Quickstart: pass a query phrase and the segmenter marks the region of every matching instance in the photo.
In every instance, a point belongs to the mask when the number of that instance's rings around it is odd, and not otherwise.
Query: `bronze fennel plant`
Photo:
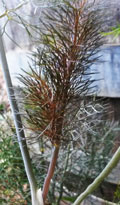
[[[86,0],[66,0],[58,7],[46,9],[43,13],[45,19],[40,21],[41,25],[41,30],[39,27],[40,34],[39,38],[35,40],[39,43],[39,46],[33,54],[34,59],[33,66],[30,66],[31,72],[25,75],[20,77],[21,80],[25,86],[24,91],[24,101],[26,113],[26,117],[28,124],[28,128],[38,133],[38,137],[30,140],[36,141],[40,138],[47,138],[52,144],[54,149],[48,171],[43,188],[43,198],[45,202],[49,188],[50,182],[53,175],[60,147],[62,143],[66,143],[70,140],[66,131],[72,122],[69,117],[73,113],[77,112],[80,107],[80,103],[84,96],[88,94],[91,87],[92,82],[90,75],[91,71],[90,66],[97,60],[96,55],[102,43],[100,32],[101,30],[101,20],[97,11],[89,7]]]

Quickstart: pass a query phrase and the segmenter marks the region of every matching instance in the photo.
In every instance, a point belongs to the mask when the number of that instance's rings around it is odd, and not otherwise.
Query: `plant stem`
[[[53,176],[57,160],[59,151],[59,146],[55,146],[53,152],[51,160],[48,171],[47,175],[45,179],[45,181],[43,187],[43,198],[44,202],[45,202],[48,192],[51,180]]]
[[[100,184],[109,174],[115,166],[116,166],[120,159],[120,146],[117,151],[115,153],[110,161],[107,165],[99,175],[93,182],[93,183],[89,185],[85,191],[79,196],[73,204],[73,205],[77,205],[81,204],[82,201],[97,188]]]
[[[21,119],[19,112],[19,111],[15,97],[14,92],[14,91],[10,75],[8,66],[6,57],[3,43],[2,38],[1,31],[1,27],[0,29],[0,53],[2,64],[2,69],[4,77],[5,82],[6,84],[7,92],[11,108],[13,116],[16,129],[17,136],[19,145],[21,152],[24,163],[25,168],[28,179],[30,185],[32,200],[32,205],[39,205],[35,202],[37,202],[36,195],[37,188],[37,184],[33,173],[32,166],[28,150],[27,146],[24,132]]]

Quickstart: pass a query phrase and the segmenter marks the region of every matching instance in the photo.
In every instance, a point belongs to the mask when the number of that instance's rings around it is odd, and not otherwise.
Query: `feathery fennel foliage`
[[[40,28],[36,27],[37,34],[39,33],[39,37],[37,35],[35,40],[38,44],[38,48],[33,54],[33,65],[30,65],[30,72],[25,72],[26,76],[21,76],[20,79],[24,85],[24,105],[26,113],[25,117],[28,123],[27,127],[38,134],[36,138],[32,137],[30,140],[32,144],[41,138],[50,140],[54,148],[54,150],[47,175],[43,187],[43,198],[45,203],[51,179],[53,175],[61,144],[67,143],[71,140],[70,130],[72,129],[75,116],[80,109],[83,99],[90,94],[93,81],[90,76],[91,72],[90,67],[97,59],[96,54],[99,50],[99,48],[102,44],[102,41],[100,33],[101,29],[101,20],[97,11],[89,7],[86,0],[77,0],[79,1],[71,0],[63,0],[64,4],[60,4],[59,7],[52,7],[43,11],[44,18],[40,19]]]
[[[64,5],[60,5],[59,8],[51,8],[44,12],[44,22],[42,22],[41,35],[39,39],[37,39],[39,46],[33,54],[33,65],[30,66],[31,72],[26,74],[25,76],[21,76],[21,80],[25,86],[24,95],[25,93],[25,107],[27,114],[27,119],[30,125],[29,128],[36,131],[40,134],[40,137],[45,137],[49,138],[53,145],[59,145],[64,138],[64,128],[70,123],[68,115],[78,109],[78,104],[75,102],[80,102],[84,96],[89,94],[92,81],[90,75],[90,66],[97,60],[95,55],[101,45],[101,37],[100,33],[101,25],[100,19],[97,12],[89,9],[86,4],[86,1],[64,1]]]

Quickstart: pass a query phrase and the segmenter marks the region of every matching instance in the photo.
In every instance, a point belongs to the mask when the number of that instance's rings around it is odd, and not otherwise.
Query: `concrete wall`
[[[110,29],[109,28],[109,27],[114,26],[118,23],[116,22],[120,22],[120,10],[116,10],[119,9],[120,9],[120,1],[118,0],[96,0],[95,3],[97,8],[102,11],[102,16],[104,16],[104,23],[103,27],[105,31]],[[25,47],[29,47],[30,43],[31,44],[30,40],[27,35],[23,27],[19,25],[15,22],[14,21],[10,21],[7,25],[6,30],[7,34],[15,41],[21,46]],[[41,3],[40,6],[35,6],[40,4],[32,3],[34,2],[44,2],[41,0],[31,0],[29,4],[22,7],[18,12],[19,15],[29,22],[34,24],[34,23],[38,22],[39,18],[41,18],[41,12],[42,8],[39,7],[42,5]],[[22,1],[18,0],[4,0],[5,4],[6,5],[8,9],[13,8],[14,8]],[[13,49],[17,46],[7,37],[9,36],[5,35],[5,39],[7,47],[7,50],[12,49]],[[7,20],[7,18],[4,18],[0,19],[0,24],[4,25]],[[1,1],[0,6],[0,13],[2,14],[4,11],[4,4],[3,6]],[[93,0],[87,0],[92,3],[95,1]],[[51,2],[53,1],[51,0],[49,0]],[[46,0],[47,3],[48,1],[48,0]],[[120,40],[118,41],[119,43],[120,41]],[[24,32],[24,37],[23,35]],[[110,38],[109,41],[110,43]]]

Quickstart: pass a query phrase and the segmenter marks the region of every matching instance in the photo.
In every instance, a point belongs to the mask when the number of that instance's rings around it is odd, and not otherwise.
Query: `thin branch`
[[[7,16],[9,20],[9,17],[11,20],[11,16],[9,16],[9,13],[14,12],[17,10],[19,10],[22,6],[26,5],[29,1],[25,1],[27,2],[24,2],[18,5],[16,8],[8,9],[1,15],[0,14],[0,18],[2,18],[6,16]]]
[[[104,169],[100,174],[93,182],[93,183],[89,185],[85,191],[79,196],[73,204],[73,205],[77,205],[81,204],[82,201],[97,188],[100,184],[110,173],[115,166],[116,166],[120,159],[120,146],[117,151],[115,153],[110,161]]]

